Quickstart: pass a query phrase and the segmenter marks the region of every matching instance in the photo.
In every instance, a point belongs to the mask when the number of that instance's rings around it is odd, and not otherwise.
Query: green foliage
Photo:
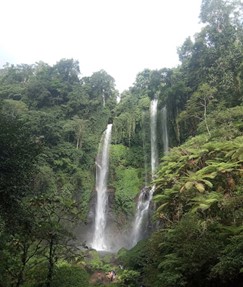
[[[164,69],[156,70],[152,70],[146,69],[138,74],[136,80],[135,84],[133,88],[135,93],[139,93],[147,96],[151,99],[152,99],[156,96],[160,95],[161,92],[166,84],[168,84],[168,80],[171,72],[169,69],[163,68]]]
[[[128,148],[126,146],[119,144],[115,144],[117,145],[112,144],[111,147],[110,156],[111,154],[111,161],[110,165],[112,168],[110,169],[112,169],[117,166],[126,166],[127,164],[127,154]]]
[[[123,270],[122,274],[119,277],[119,286],[126,287],[124,286],[132,287],[136,287],[137,285],[138,280],[139,276],[139,272],[132,270]]]
[[[88,273],[82,268],[77,266],[61,266],[56,268],[53,279],[52,286],[65,287],[89,287]]]
[[[134,208],[134,204],[133,200],[136,195],[139,191],[141,187],[141,180],[139,179],[138,172],[137,170],[131,167],[129,168],[117,168],[116,173],[117,178],[115,183],[114,181],[114,183],[116,190],[115,199],[117,210],[117,211],[121,211],[125,213],[126,214],[130,214]]]
[[[202,30],[195,37],[194,43],[188,38],[179,50],[179,54],[182,62],[181,70],[184,75],[184,82],[191,88],[194,93],[188,95],[187,110],[182,112],[180,119],[182,121],[179,128],[181,134],[195,135],[198,123],[197,119],[203,111],[203,107],[200,111],[200,103],[199,98],[204,100],[203,106],[207,107],[207,114],[217,103],[217,107],[233,107],[242,103],[242,93],[240,88],[242,80],[241,68],[243,56],[242,51],[242,28],[240,11],[242,7],[240,1],[230,1],[218,0],[210,1],[206,0],[202,2],[200,15],[202,22],[206,24]],[[207,90],[200,88],[209,86],[212,91],[215,91],[209,99]],[[200,96],[200,90],[204,92]]]
[[[115,209],[117,213],[122,213],[126,215],[132,214],[134,207],[134,198],[138,193],[142,185],[140,173],[141,173],[140,168],[134,167],[139,161],[139,159],[135,160],[136,156],[136,153],[132,153],[131,148],[126,147],[122,145],[112,145],[111,148],[110,178],[111,176],[110,184],[116,189],[115,196]],[[137,157],[139,158],[139,154]]]
[[[149,241],[147,247],[147,263],[144,263],[143,272],[149,276],[144,277],[145,282],[152,286],[196,286],[205,286],[205,279],[208,275],[211,268],[217,260],[224,242],[222,237],[220,236],[219,227],[215,223],[208,222],[206,228],[201,220],[198,220],[197,216],[194,215],[184,216],[182,220],[168,229],[161,230],[154,234]]]
[[[104,267],[104,263],[99,255],[99,253],[95,250],[91,250],[89,253],[89,258],[88,263],[92,270],[104,270],[103,267]]]
[[[148,252],[149,252],[148,247],[148,242],[147,240],[143,240],[139,242],[138,243],[138,244],[130,250],[120,249],[117,255],[117,258],[124,268],[119,273],[119,286],[138,286],[142,281],[143,276],[144,272],[144,268],[147,264],[149,255]]]
[[[122,113],[115,119],[114,123],[114,127],[117,140],[117,141],[121,141],[121,139],[128,139],[128,143],[127,143],[129,146],[133,135],[135,134],[136,122],[136,118],[135,114],[127,113]]]
[[[26,280],[23,284],[23,287],[41,287],[45,286],[45,282],[47,271],[47,267],[45,263],[40,263],[33,267],[33,269],[29,270],[27,277],[26,275]]]
[[[222,110],[218,110],[211,112],[208,116],[207,121],[211,131],[211,138],[221,138],[227,140],[229,140],[238,136],[242,135],[243,127],[242,123],[243,111],[243,106],[237,106],[235,107]],[[200,123],[198,127],[198,132],[201,133],[206,131],[204,123]]]
[[[148,250],[147,246],[148,242],[147,240],[140,240],[136,246],[135,246],[130,250],[120,250],[117,257],[118,257],[118,259],[126,269],[136,270],[137,271],[141,271],[141,270],[146,263],[147,261],[148,254]]]
[[[207,84],[203,84],[198,87],[197,91],[195,91],[187,102],[186,109],[186,110],[181,113],[179,117],[179,121],[184,120],[186,119],[184,118],[190,119],[190,122],[195,124],[199,122],[203,122],[207,131],[209,135],[211,135],[209,127],[207,122],[208,112],[213,110],[215,104],[214,101],[214,96],[217,91],[216,90],[216,89],[211,87]]]
[[[210,276],[213,278],[223,278],[223,281],[230,283],[236,277],[240,274],[242,273],[243,263],[242,265],[243,259],[243,237],[242,230],[240,233],[232,236],[222,251],[222,254],[219,261],[212,269]]]
[[[35,165],[37,157],[41,150],[41,146],[26,127],[26,125],[17,118],[12,117],[6,114],[1,109],[0,114],[0,124],[1,128],[0,135],[0,190],[1,214],[6,218],[13,219],[15,216],[8,217],[18,205],[19,207],[19,200],[30,193],[31,189],[31,181],[36,167]]]
[[[20,117],[24,114],[27,113],[28,109],[26,104],[24,102],[10,99],[7,99],[3,101],[3,108],[5,112],[14,117]]]
[[[158,215],[162,218],[166,218],[173,221],[180,218],[181,215],[190,210],[191,206],[198,208],[201,206],[201,211],[205,210],[211,207],[213,213],[212,204],[217,202],[219,206],[223,199],[222,192],[228,193],[235,191],[235,183],[240,180],[241,171],[240,170],[241,165],[238,156],[238,150],[242,149],[242,136],[231,141],[206,143],[201,145],[200,149],[196,149],[196,145],[192,146],[189,141],[186,145],[174,149],[165,159],[164,163],[159,171],[159,177],[155,181],[157,188],[155,200],[161,203],[161,207],[157,209]],[[197,207],[194,206],[197,201]],[[218,193],[214,194],[215,190]],[[233,154],[237,155],[235,158]]]
[[[141,146],[142,142],[143,130],[144,130],[143,126],[143,122],[144,114],[149,115],[149,110],[150,100],[147,95],[143,94],[142,91],[139,94],[135,89],[134,93],[127,92],[122,95],[121,100],[115,111],[115,115],[113,123],[113,134],[114,142],[123,144],[129,147],[134,146]]]

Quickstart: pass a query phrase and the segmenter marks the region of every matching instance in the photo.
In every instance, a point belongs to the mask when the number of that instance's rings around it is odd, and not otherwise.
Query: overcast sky
[[[97,71],[103,69],[115,79],[117,88],[121,91],[132,85],[137,74],[146,68],[155,69],[166,67],[170,68],[178,65],[177,47],[181,46],[187,36],[191,36],[200,31],[199,18],[201,0],[1,0],[0,11],[0,65],[7,61],[16,64],[22,63],[32,64],[41,60],[51,65],[63,58],[72,58],[80,62],[81,76],[88,76]]]

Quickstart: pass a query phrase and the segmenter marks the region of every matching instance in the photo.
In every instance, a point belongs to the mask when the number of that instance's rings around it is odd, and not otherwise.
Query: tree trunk
[[[21,257],[22,266],[20,270],[18,275],[18,279],[16,285],[16,287],[20,287],[24,282],[24,274],[27,261],[28,247],[29,247],[27,243],[26,245],[25,242],[23,248],[23,253]]]
[[[54,261],[54,235],[52,235],[50,240],[49,247],[48,267],[48,271],[46,283],[46,287],[51,287],[52,278],[53,278]]]

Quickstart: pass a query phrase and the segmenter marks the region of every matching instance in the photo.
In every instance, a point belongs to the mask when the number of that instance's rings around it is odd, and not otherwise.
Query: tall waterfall
[[[148,220],[149,208],[152,197],[155,187],[154,185],[151,189],[144,187],[140,193],[138,200],[136,213],[134,222],[133,227],[131,244],[132,248],[144,235],[143,231],[147,228]],[[151,173],[153,179],[156,169],[158,166],[158,158],[157,135],[157,106],[159,100],[155,99],[151,101],[150,110],[150,119],[151,141]],[[144,228],[142,228],[144,224]]]
[[[107,190],[107,181],[109,162],[109,149],[111,138],[112,124],[108,124],[106,131],[103,133],[99,147],[96,162],[96,185],[97,199],[95,215],[95,228],[92,242],[91,247],[97,250],[108,250],[108,246],[107,246],[105,233],[106,223],[106,213],[108,201]]]
[[[150,107],[150,111],[151,129],[151,170],[152,178],[154,177],[156,169],[158,166],[158,156],[157,137],[157,107],[158,101],[159,100],[155,99],[151,101]]]
[[[169,147],[168,137],[167,122],[167,108],[168,107],[164,106],[161,111],[162,113],[162,131],[163,147],[164,155],[168,153]]]

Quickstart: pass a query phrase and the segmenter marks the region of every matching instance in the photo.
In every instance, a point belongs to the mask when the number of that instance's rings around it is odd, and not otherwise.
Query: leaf
[[[167,202],[163,204],[158,207],[157,212],[160,212],[163,208],[164,210],[164,206],[165,208],[168,204],[168,202]]]
[[[168,199],[168,196],[167,196],[163,194],[157,194],[159,195],[155,195],[154,194],[153,199],[155,202],[160,202],[160,201]]]
[[[233,226],[223,226],[223,229],[228,232],[229,232],[229,234],[233,235],[237,235],[242,233],[243,231],[243,226],[237,226],[231,225]]]
[[[213,185],[210,181],[206,180],[203,180],[203,181],[208,187],[212,188],[213,186]]]
[[[214,179],[217,175],[217,172],[212,172],[212,173],[204,175],[205,179],[206,178]]]
[[[180,189],[180,193],[184,192],[185,188],[183,185]]]
[[[202,210],[206,210],[206,209],[210,208],[211,205],[204,203],[200,203],[202,204],[199,204],[198,208]]]
[[[195,185],[196,189],[200,192],[204,192],[205,190],[205,188],[203,184],[201,183],[196,183]]]
[[[186,182],[185,186],[184,184],[186,190],[190,190],[193,186],[193,182]]]

